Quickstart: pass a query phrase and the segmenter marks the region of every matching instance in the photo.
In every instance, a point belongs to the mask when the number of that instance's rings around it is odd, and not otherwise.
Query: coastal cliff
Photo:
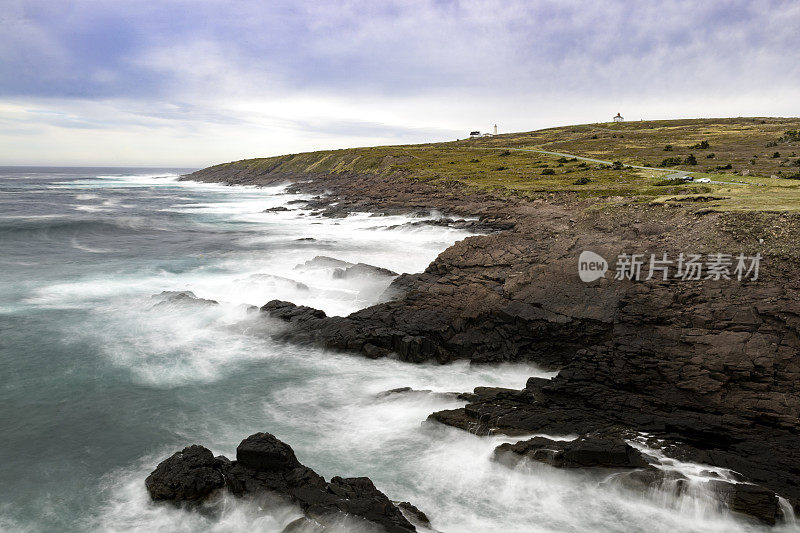
[[[470,360],[477,364],[525,360],[559,372],[551,381],[533,377],[523,390],[483,389],[464,395],[466,407],[431,414],[430,420],[478,433],[600,435],[602,439],[657,439],[666,455],[734,471],[764,492],[757,495],[728,487],[721,489],[731,509],[773,524],[782,513],[777,496],[800,511],[800,354],[800,269],[795,244],[800,236],[800,217],[791,209],[734,209],[725,200],[753,201],[751,189],[728,194],[723,188],[676,185],[652,191],[653,178],[625,169],[619,180],[639,178],[648,184],[626,195],[604,192],[582,193],[578,187],[552,188],[489,187],[441,175],[420,177],[404,158],[409,151],[387,149],[366,164],[358,153],[277,158],[221,165],[190,174],[187,179],[259,185],[291,182],[290,189],[315,195],[307,205],[321,216],[340,216],[353,211],[385,213],[432,209],[457,217],[474,217],[485,234],[469,237],[446,250],[422,273],[400,275],[387,290],[387,301],[344,317],[328,317],[320,311],[276,300],[265,304],[262,313],[286,325],[278,337],[289,342],[310,343],[372,357],[396,356],[407,362]],[[758,276],[695,280],[643,275],[638,279],[614,279],[614,267],[599,280],[584,283],[578,275],[578,259],[582,251],[592,251],[612,263],[617,257],[732,254],[761,258]],[[509,161],[502,153],[468,152],[463,158]],[[501,450],[535,458],[529,445]],[[441,156],[448,166],[459,151],[449,146]],[[613,179],[608,168],[597,168],[598,180]]]

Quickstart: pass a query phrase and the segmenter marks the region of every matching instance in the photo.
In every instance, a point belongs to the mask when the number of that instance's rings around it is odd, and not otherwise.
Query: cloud
[[[789,0],[722,0],[713,2],[612,0],[607,2],[564,0],[519,0],[287,1],[175,0],[168,2],[84,0],[11,0],[0,18],[0,102],[54,112],[49,115],[30,113],[0,121],[0,128],[24,129],[24,125],[71,130],[136,131],[168,141],[225,129],[227,135],[257,135],[266,154],[276,147],[296,151],[325,140],[335,144],[436,140],[499,121],[508,129],[528,129],[574,121],[602,120],[619,110],[652,119],[659,116],[764,114],[797,115],[800,66],[793,51],[800,49],[800,4]],[[283,143],[288,131],[296,144]],[[237,158],[245,150],[233,151],[226,157]],[[0,147],[0,160],[10,156]]]

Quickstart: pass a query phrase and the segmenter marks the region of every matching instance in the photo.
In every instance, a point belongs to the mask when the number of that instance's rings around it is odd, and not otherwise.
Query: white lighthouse
[[[496,135],[498,134],[498,129],[497,124],[495,124],[493,130],[493,134]]]

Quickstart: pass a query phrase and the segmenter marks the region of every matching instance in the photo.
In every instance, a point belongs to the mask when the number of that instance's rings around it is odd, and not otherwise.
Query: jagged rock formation
[[[298,461],[291,447],[268,433],[256,433],[243,440],[237,448],[237,460],[232,462],[223,456],[215,458],[210,450],[198,445],[188,446],[160,463],[144,482],[153,500],[195,504],[207,498],[219,489],[226,488],[236,496],[255,496],[266,493],[277,494],[300,506],[310,523],[323,523],[343,514],[359,517],[390,533],[415,532],[416,528],[405,516],[401,508],[407,508],[412,517],[426,516],[408,502],[396,505],[366,477],[352,478],[333,477],[329,482]],[[299,528],[302,523],[292,523],[285,529]]]

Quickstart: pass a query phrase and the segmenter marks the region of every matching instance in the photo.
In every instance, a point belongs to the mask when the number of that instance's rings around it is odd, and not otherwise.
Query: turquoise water
[[[423,396],[376,399],[377,392],[401,386],[460,392],[481,385],[522,387],[529,375],[552,376],[525,364],[491,367],[408,365],[392,360],[370,361],[363,358],[273,343],[268,335],[281,326],[248,313],[245,307],[280,298],[342,315],[378,302],[390,279],[334,279],[330,270],[297,266],[318,255],[377,265],[401,272],[420,272],[439,252],[468,234],[443,227],[402,227],[409,217],[374,217],[364,213],[333,221],[313,216],[280,187],[261,189],[179,182],[175,178],[187,169],[0,169],[0,531],[277,531],[299,514],[296,508],[278,505],[260,510],[256,504],[224,498],[208,513],[181,511],[149,503],[142,481],[159,460],[188,444],[199,443],[231,458],[240,439],[257,431],[270,431],[293,446],[300,460],[325,476],[369,476],[392,498],[412,501],[430,515],[440,531],[739,531],[760,529],[720,513],[701,491],[676,501],[662,495],[636,496],[600,484],[601,476],[530,465],[512,471],[489,460],[501,438],[480,438],[461,431],[421,424],[431,411],[461,406],[460,402]],[[221,305],[155,304],[153,296],[165,290],[190,290]],[[275,206],[288,206],[290,211],[262,212]]]

